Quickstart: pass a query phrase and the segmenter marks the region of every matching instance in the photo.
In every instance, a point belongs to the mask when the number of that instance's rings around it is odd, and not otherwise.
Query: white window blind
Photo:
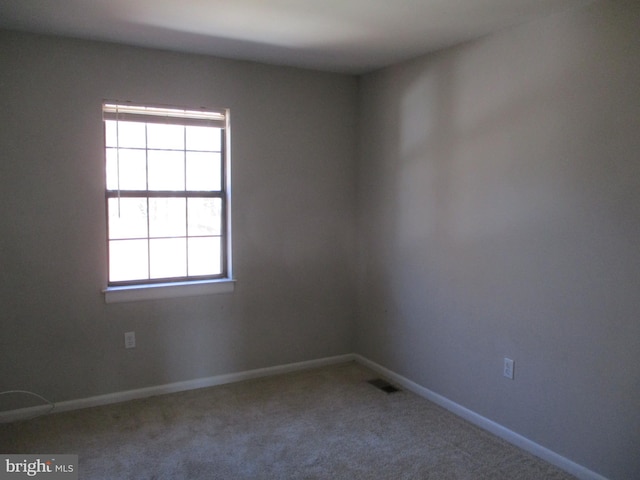
[[[173,108],[138,105],[127,103],[105,103],[103,106],[103,119],[108,120],[151,123],[169,123],[175,125],[216,127],[219,128],[225,128],[226,124],[226,110],[221,110],[217,111]]]

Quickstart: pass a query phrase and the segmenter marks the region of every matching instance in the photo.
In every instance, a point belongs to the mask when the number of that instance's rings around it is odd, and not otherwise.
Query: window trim
[[[108,234],[106,239],[107,261],[107,286],[102,290],[106,303],[111,303],[224,293],[234,292],[235,282],[232,271],[231,193],[230,132],[229,109],[200,109],[209,113],[217,114],[217,119],[202,119],[200,110],[173,106],[152,106],[119,101],[104,100],[102,105],[103,111],[103,120],[135,121],[153,123],[158,111],[170,110],[184,112],[184,116],[174,117],[184,126],[211,126],[222,129],[222,154],[221,177],[222,183],[220,191],[210,192],[206,195],[215,198],[221,198],[223,203],[222,236],[222,274],[214,276],[199,276],[175,278],[133,280],[129,282],[109,282],[109,241]],[[127,119],[117,116],[116,105],[131,107],[126,114],[131,116]],[[172,193],[185,198],[192,196],[190,191]],[[105,207],[110,195],[105,187]],[[125,191],[120,191],[118,195],[129,196]],[[106,155],[106,146],[103,141],[103,154]]]
[[[236,280],[229,278],[213,280],[196,280],[180,282],[174,282],[107,287],[103,291],[105,298],[105,304],[117,303],[179,297],[209,295],[214,294],[232,293],[235,289]]]

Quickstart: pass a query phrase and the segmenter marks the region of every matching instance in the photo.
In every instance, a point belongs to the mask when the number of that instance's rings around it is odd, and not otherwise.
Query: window
[[[212,111],[143,106],[126,103],[103,103],[105,132],[106,192],[109,287],[160,284],[229,278],[228,175],[228,110]]]

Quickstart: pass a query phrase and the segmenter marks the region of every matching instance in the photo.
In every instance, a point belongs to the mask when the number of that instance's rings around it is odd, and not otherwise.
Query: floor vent
[[[400,391],[399,389],[392,385],[390,383],[383,379],[378,378],[378,379],[369,380],[368,383],[381,390],[387,393],[394,393]]]

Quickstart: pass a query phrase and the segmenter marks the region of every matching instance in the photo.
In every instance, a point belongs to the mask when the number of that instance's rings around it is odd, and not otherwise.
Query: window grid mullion
[[[118,216],[120,217],[121,213],[120,194],[120,149],[119,145],[120,141],[119,134],[119,121],[116,121],[116,171],[117,169],[116,177],[117,181],[118,201]]]
[[[188,228],[189,224],[188,217],[189,211],[188,206],[189,202],[185,194],[185,262],[186,274],[188,278],[190,276],[189,269],[189,246],[188,235],[189,231]],[[184,146],[183,155],[184,181],[184,189],[186,195],[187,189],[187,154],[186,156],[187,148],[187,133],[186,135],[187,128],[185,125],[183,128],[183,148]]]
[[[150,231],[150,199],[149,195],[146,196],[147,214],[146,218],[147,224],[147,263],[147,280],[151,280],[151,247],[150,238],[151,240]],[[148,137],[148,124],[145,123],[145,165],[146,173],[145,171],[146,190],[149,191],[149,160]]]
[[[143,198],[147,197],[158,198],[165,198],[169,197],[182,198],[224,198],[224,191],[192,191],[184,192],[178,191],[130,190],[126,190],[119,193],[121,197],[130,198]],[[106,193],[107,198],[118,198],[118,190],[107,190]]]
[[[226,139],[226,129],[220,129],[221,169],[221,188],[224,192],[224,194],[221,198],[221,209],[220,222],[221,220],[220,231],[221,236],[220,245],[220,260],[223,272],[227,272],[228,267],[227,263],[228,255],[227,251],[228,247],[227,241],[228,237],[227,226],[227,197],[226,195],[227,181],[226,177],[227,173],[227,161],[226,154],[227,150]]]

